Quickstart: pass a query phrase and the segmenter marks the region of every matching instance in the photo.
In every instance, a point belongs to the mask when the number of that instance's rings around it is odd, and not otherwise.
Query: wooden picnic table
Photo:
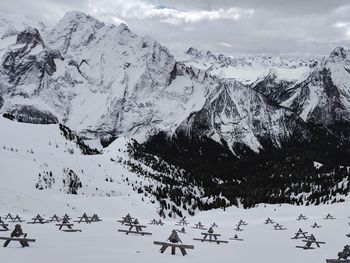
[[[27,224],[42,224],[49,223],[49,221],[45,221],[44,218],[39,215],[35,216],[37,217],[32,218],[33,221],[31,222],[27,222]]]
[[[201,238],[193,238],[193,240],[204,242],[216,242],[217,244],[224,243],[228,243],[228,241],[220,240],[219,240],[216,238],[222,235],[220,234],[215,234],[211,226],[208,231],[209,232],[203,233],[200,234],[204,236],[201,240]]]
[[[35,239],[28,239],[25,237],[22,238],[18,237],[0,237],[0,240],[5,240],[5,242],[3,246],[3,247],[7,247],[10,242],[12,241],[16,241],[21,242],[19,243],[23,246],[21,247],[29,247],[29,243],[27,242],[35,242]]]
[[[175,249],[178,248],[179,248],[183,256],[187,255],[187,253],[185,249],[194,249],[194,245],[187,245],[181,244],[171,243],[155,241],[153,243],[156,245],[160,245],[162,246],[160,250],[161,253],[164,253],[167,248],[170,247],[171,247],[171,251],[172,255],[175,255]]]
[[[143,235],[152,235],[152,233],[148,232],[144,232],[142,228],[146,228],[146,226],[142,225],[141,226],[136,218],[134,221],[130,223],[126,223],[125,226],[129,226],[129,228],[128,230],[122,229],[118,229],[118,232],[122,232],[126,233],[127,236],[129,233]],[[135,228],[135,230],[132,229]]]
[[[290,238],[293,239],[297,239],[308,238],[308,236],[306,234],[309,232],[305,232],[300,229],[299,228],[298,232],[296,232],[294,237]]]
[[[160,250],[161,253],[164,253],[167,248],[170,247],[171,247],[171,254],[175,256],[176,248],[179,248],[183,256],[187,255],[186,249],[194,249],[194,246],[192,245],[188,245],[180,244],[178,243],[182,243],[182,242],[178,235],[176,230],[174,229],[171,234],[167,240],[168,242],[164,242],[154,241],[155,246],[156,245],[160,245],[162,246]]]
[[[326,243],[321,241],[317,241],[313,234],[312,234],[306,239],[308,240],[302,240],[302,242],[306,242],[305,246],[295,246],[298,248],[309,249],[313,249],[315,248],[311,246],[314,244],[318,247],[320,247],[320,244],[326,244]]]

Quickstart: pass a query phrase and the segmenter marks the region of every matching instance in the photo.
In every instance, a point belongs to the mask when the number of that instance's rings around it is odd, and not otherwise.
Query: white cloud
[[[333,26],[337,28],[342,30],[344,34],[346,39],[350,39],[350,23],[348,22],[338,22],[333,25]]]
[[[227,8],[223,9],[207,10],[195,9],[197,10],[178,10],[178,9],[160,6],[141,0],[131,0],[127,1],[123,0],[103,0],[101,1],[90,1],[89,5],[94,12],[98,14],[105,13],[109,13],[113,12],[115,15],[125,19],[158,19],[162,22],[177,25],[185,23],[197,23],[203,21],[226,20],[238,20],[243,16],[250,16],[254,14],[254,10],[235,7]]]
[[[217,44],[224,47],[230,47],[234,46],[230,44],[225,42],[220,42],[218,43]]]

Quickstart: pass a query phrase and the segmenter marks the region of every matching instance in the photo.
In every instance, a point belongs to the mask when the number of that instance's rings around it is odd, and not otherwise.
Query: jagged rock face
[[[0,94],[0,109],[1,109],[4,103],[4,100]]]
[[[182,123],[178,130],[194,137],[203,136],[207,136],[217,141],[225,141],[233,152],[236,144],[248,145],[251,150],[258,152],[263,147],[263,143],[269,142],[276,147],[280,147],[281,142],[286,141],[291,137],[297,126],[297,117],[289,110],[273,105],[269,102],[261,95],[237,82],[227,82],[211,93],[208,97],[204,106],[200,111],[192,113],[186,121]]]
[[[282,93],[284,92],[295,84],[295,81],[291,81],[287,80],[279,79],[277,74],[274,70],[270,70],[268,74],[258,79],[257,81],[250,85],[254,90],[270,99],[278,104],[282,103],[281,102]]]
[[[44,85],[43,81],[46,75],[51,76],[56,70],[54,59],[61,58],[59,51],[45,49],[45,46],[38,30],[34,28],[26,28],[26,29],[18,33],[16,43],[9,48],[2,58],[2,67],[1,72],[4,78],[8,80],[8,82],[11,87],[12,95],[20,94],[25,97],[29,97],[33,94],[38,94]]]
[[[294,86],[284,91],[280,97],[281,105],[289,108],[298,114],[304,121],[315,124],[328,125],[332,125],[338,122],[344,123],[350,121],[350,114],[349,110],[350,102],[350,78],[349,61],[347,60],[346,51],[341,48],[336,48],[329,57],[309,75],[307,79],[298,83]]]

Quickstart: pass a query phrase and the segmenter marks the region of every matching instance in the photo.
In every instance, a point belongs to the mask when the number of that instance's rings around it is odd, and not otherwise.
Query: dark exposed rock
[[[58,123],[58,121],[57,117],[50,112],[48,111],[43,111],[38,109],[33,106],[29,105],[17,105],[12,111],[8,112],[9,116],[12,116],[12,119],[14,119],[20,122],[38,124],[54,124]]]

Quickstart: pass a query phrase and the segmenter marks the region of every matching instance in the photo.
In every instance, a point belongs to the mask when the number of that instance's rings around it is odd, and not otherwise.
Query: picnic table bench
[[[13,220],[13,216],[9,213],[5,216],[4,220],[9,220],[7,219],[12,220]]]
[[[350,256],[350,247],[349,245],[345,245],[343,251],[342,251],[338,253],[338,259],[327,259],[326,262],[329,263],[350,263],[350,259],[348,259]]]
[[[3,221],[1,217],[0,218],[0,227],[1,227],[0,231],[8,231],[9,229],[8,228],[8,224],[7,224]]]
[[[217,228],[218,226],[215,222],[210,226],[213,227]]]
[[[72,222],[76,222],[79,223],[79,224],[83,222],[89,224],[91,223],[91,218],[88,216],[87,215],[85,212],[81,217],[78,217],[79,220],[75,220]]]
[[[191,228],[204,230],[208,229],[206,228],[205,228],[203,224],[201,222],[197,222],[199,223],[195,224],[195,226]]]
[[[310,226],[313,228],[320,228],[322,227],[315,222],[313,225]]]
[[[62,220],[71,220],[72,218],[67,214],[65,214],[62,218]]]
[[[56,224],[56,226],[59,226],[59,230],[63,231],[64,232],[82,232],[82,230],[77,229],[73,229],[74,224],[69,222],[69,220],[68,219],[64,219],[61,223]],[[62,229],[65,228],[67,229]]]
[[[32,218],[33,221],[29,222],[26,223],[28,224],[42,224],[49,223],[49,221],[47,221],[42,217],[39,215],[35,216],[37,217]]]
[[[37,240],[33,239],[28,239],[25,237],[21,238],[13,237],[0,237],[0,240],[6,240],[3,246],[3,247],[7,247],[10,242],[12,241],[16,241],[21,242],[19,243],[23,246],[21,247],[29,247],[29,243],[27,242],[34,242]]]
[[[200,234],[204,236],[203,238],[193,238],[193,240],[204,242],[211,242],[209,243],[216,242],[217,244],[224,243],[228,243],[228,241],[220,240],[219,240],[216,238],[222,235],[220,234],[215,234],[211,226],[208,231],[209,232],[203,233]]]
[[[26,221],[24,220],[17,214],[16,216],[12,218],[11,222],[13,223],[18,222],[20,223]]]
[[[122,220],[118,220],[116,221],[122,224],[122,225],[128,223],[130,223],[134,220],[136,219],[132,217],[131,216],[129,213],[124,217],[122,217]]]
[[[274,230],[287,230],[287,228],[284,228],[283,225],[277,223],[274,227]]]
[[[97,214],[93,214],[93,216],[91,218],[91,222],[98,222],[102,221]]]
[[[290,239],[298,239],[307,238],[309,237],[305,234],[309,233],[307,232],[302,231],[299,227],[299,229],[295,234],[295,236]]]
[[[268,217],[265,221],[264,225],[265,224],[273,224],[276,222],[274,221],[270,218]]]
[[[177,228],[177,232],[182,233],[186,233],[186,231],[184,227],[183,226],[180,230],[178,229]]]
[[[236,226],[241,226],[241,225],[245,226],[249,224],[247,223],[241,219],[240,220]]]
[[[150,220],[152,221],[148,224],[155,225],[164,225],[164,224],[161,220],[160,218],[158,221],[156,219],[152,219],[154,220]]]
[[[329,213],[328,213],[325,218],[322,219],[328,220],[332,220],[337,219]]]
[[[240,232],[245,230],[241,228],[240,225],[237,225],[237,227],[233,230]]]
[[[122,229],[118,229],[118,232],[122,232],[126,233],[127,236],[129,233],[143,235],[152,235],[152,233],[148,232],[144,232],[142,228],[146,228],[146,226],[142,225],[141,226],[136,218],[133,222],[125,224],[125,226],[129,226],[129,228],[128,230]],[[135,228],[135,230],[132,229]]]
[[[297,221],[305,220],[309,219],[307,217],[301,214],[300,214],[298,218],[297,217]]]
[[[181,226],[187,226],[188,224],[187,220],[186,222],[186,217],[184,217],[180,219],[181,220],[174,225]]]
[[[326,244],[326,243],[321,241],[317,241],[313,234],[312,234],[306,239],[308,240],[302,240],[302,242],[306,242],[307,243],[303,246],[296,246],[297,248],[308,249],[313,249],[316,248],[311,246],[314,244],[318,247],[320,247],[320,244]]]
[[[192,245],[178,244],[183,242],[181,240],[180,238],[179,238],[176,230],[173,230],[171,236],[166,240],[171,242],[164,242],[154,241],[153,243],[156,245],[160,245],[162,246],[160,250],[161,253],[164,253],[167,248],[170,247],[171,247],[171,254],[175,256],[176,248],[179,248],[183,256],[187,255],[186,249],[194,249],[194,246]]]
[[[3,221],[1,224],[0,222],[0,227],[3,229],[0,229],[0,231],[8,231],[9,230],[8,225],[9,224],[5,224]]]
[[[243,239],[239,238],[237,234],[235,234],[233,238],[229,238],[230,240],[239,241],[243,241]]]
[[[0,237],[0,240],[5,240],[3,247],[7,247],[11,241],[18,241],[22,246],[23,247],[29,247],[29,242],[35,242],[35,239],[29,239],[27,238],[27,234],[22,231],[21,225],[17,224],[16,224],[14,229],[11,234],[10,237]]]
[[[55,222],[53,221],[57,222],[60,222],[60,218],[55,214],[54,215],[50,217],[49,222]]]

